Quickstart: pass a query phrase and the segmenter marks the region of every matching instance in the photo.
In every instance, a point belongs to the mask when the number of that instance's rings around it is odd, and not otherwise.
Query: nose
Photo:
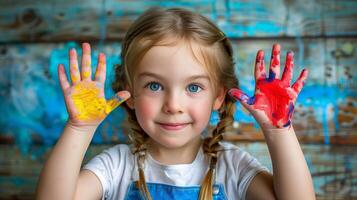
[[[182,97],[180,100],[180,95],[172,92],[173,93],[170,93],[165,96],[165,100],[163,106],[163,112],[167,114],[174,114],[183,113],[183,101]]]

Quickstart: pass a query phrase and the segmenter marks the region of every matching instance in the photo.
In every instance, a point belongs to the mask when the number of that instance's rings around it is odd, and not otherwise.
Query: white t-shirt
[[[86,164],[83,168],[92,171],[99,179],[103,188],[103,195],[102,199],[108,199],[123,200],[127,192],[129,185],[134,181],[138,180],[137,160],[131,152],[130,147],[124,144],[120,144],[103,151],[101,154],[96,156]],[[224,149],[219,155],[216,170],[216,183],[223,185],[225,195],[228,200],[245,199],[247,189],[252,178],[258,173],[262,171],[268,171],[268,169],[260,164],[257,160],[246,152],[234,145],[226,142],[219,142]],[[201,147],[195,159],[191,164],[164,165],[155,160],[148,154],[144,166],[144,170],[146,182],[157,183],[178,186],[199,186],[201,183],[208,169],[208,160]]]

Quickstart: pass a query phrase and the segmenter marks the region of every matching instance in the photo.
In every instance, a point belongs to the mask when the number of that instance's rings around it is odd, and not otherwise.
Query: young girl
[[[107,102],[104,96],[104,88],[106,70],[105,55],[100,53],[96,73],[92,81],[90,47],[86,42],[82,45],[83,51],[81,73],[78,68],[76,50],[70,49],[70,85],[62,65],[58,68],[59,77],[69,115],[69,119],[64,131],[49,157],[42,171],[37,192],[38,199],[181,199],[295,199],[314,199],[314,191],[310,174],[290,120],[292,116],[295,101],[307,76],[307,70],[303,71],[297,81],[290,87],[293,64],[293,54],[288,52],[284,73],[280,80],[280,46],[274,44],[269,74],[266,78],[263,51],[258,51],[255,68],[256,88],[255,97],[249,98],[238,89],[238,81],[235,75],[232,48],[226,36],[208,19],[198,14],[182,9],[150,9],[137,19],[128,31],[124,39],[121,54],[122,64],[116,68],[116,78],[112,88],[117,92],[115,97]],[[232,124],[235,98],[239,100],[253,115],[263,130],[273,164],[273,175],[254,158],[234,145],[221,141],[226,128]],[[112,110],[124,101],[132,131],[129,136],[132,142],[130,146],[121,144],[110,148],[94,158],[80,170],[84,155],[99,124]],[[211,133],[207,133],[207,125],[213,109],[219,111],[220,121]]]

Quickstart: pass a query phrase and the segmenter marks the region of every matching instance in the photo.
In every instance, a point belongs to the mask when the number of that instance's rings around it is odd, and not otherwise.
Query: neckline
[[[149,152],[147,152],[147,163],[153,167],[158,168],[165,170],[179,170],[190,169],[203,159],[203,155],[202,144],[193,162],[186,164],[178,164],[168,165],[161,163],[153,158]]]

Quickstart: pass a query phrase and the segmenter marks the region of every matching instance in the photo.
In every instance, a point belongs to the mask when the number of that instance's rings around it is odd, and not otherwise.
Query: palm
[[[99,54],[98,64],[94,81],[91,77],[91,68],[90,45],[85,43],[83,47],[82,63],[81,74],[79,71],[76,51],[74,49],[70,50],[70,74],[72,85],[70,85],[67,79],[63,65],[60,65],[58,70],[61,85],[64,95],[65,101],[69,115],[69,119],[74,123],[78,125],[99,124],[108,114],[129,97],[128,92],[123,91],[118,93],[114,98],[108,101],[105,98],[104,91],[104,87],[106,71],[106,63],[104,54]]]
[[[295,102],[298,95],[302,88],[307,76],[307,70],[303,70],[298,80],[290,87],[290,83],[292,78],[293,60],[293,52],[288,52],[284,71],[281,79],[279,79],[280,71],[280,45],[274,45],[270,64],[269,77],[266,77],[264,61],[264,51],[258,51],[255,68],[255,76],[256,82],[255,93],[253,97],[249,97],[238,89],[229,90],[231,95],[242,102],[243,106],[247,108],[252,114],[261,126],[269,128],[276,127],[280,128],[290,126]]]
[[[67,107],[69,115],[73,122],[76,122],[88,120],[100,120],[104,119],[106,115],[105,111],[105,107],[106,101],[104,97],[103,87],[97,82],[91,81],[85,82],[87,81],[82,81],[72,86],[64,91],[65,95],[65,100]]]

